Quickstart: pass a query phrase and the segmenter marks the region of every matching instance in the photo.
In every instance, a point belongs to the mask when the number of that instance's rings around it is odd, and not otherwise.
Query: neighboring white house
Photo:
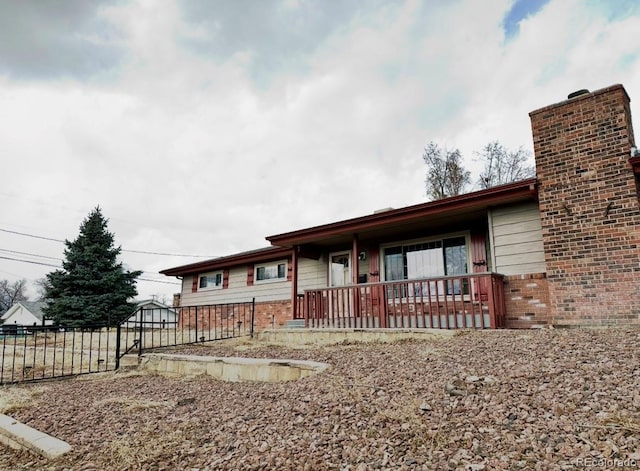
[[[38,302],[23,301],[15,303],[1,318],[3,325],[35,326],[52,325],[54,320],[44,319],[42,309],[45,303],[43,302]]]
[[[160,302],[153,300],[144,300],[138,302],[134,314],[123,323],[123,327],[130,328],[140,327],[140,322],[142,322],[144,328],[176,328],[178,321],[178,313],[170,307]]]

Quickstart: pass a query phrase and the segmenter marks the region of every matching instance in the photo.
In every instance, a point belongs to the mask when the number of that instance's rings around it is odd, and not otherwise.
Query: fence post
[[[491,279],[491,291],[488,298],[489,312],[489,326],[492,330],[496,328],[496,298],[495,300],[496,294],[496,282],[494,277],[492,274]],[[487,328],[484,324],[484,318],[483,321],[483,328]]]
[[[142,356],[143,346],[143,317],[142,308],[139,308],[138,311],[140,314],[140,320],[139,337],[138,352],[138,356]]]
[[[256,297],[252,298],[251,315],[250,334],[250,338],[253,338],[254,336],[254,323],[255,303],[255,298]]]
[[[198,341],[198,306],[196,306],[195,309],[195,343],[199,342]]]
[[[121,341],[120,336],[121,338],[121,325],[122,324],[118,323],[116,329],[116,347],[115,366],[115,370],[118,370],[120,365],[120,357]],[[107,335],[109,335],[109,327],[108,331]]]

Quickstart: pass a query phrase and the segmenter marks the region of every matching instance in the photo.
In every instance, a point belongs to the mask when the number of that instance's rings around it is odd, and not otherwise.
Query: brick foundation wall
[[[506,315],[506,328],[531,328],[545,326],[551,322],[551,316],[549,304],[549,291],[546,276],[543,272],[538,274],[516,275],[505,276],[504,281],[504,291]]]
[[[628,95],[620,84],[583,95],[530,113],[532,125],[539,190],[539,201],[552,322],[559,325],[640,324],[640,208],[633,170],[628,161],[630,149],[634,144]]]
[[[197,310],[193,307],[186,307],[179,310],[179,319],[178,323],[180,328],[192,328],[196,325],[203,330],[212,329],[216,326],[221,329],[231,330],[237,327],[237,320],[250,322],[250,303],[242,303],[237,305],[199,306]],[[275,301],[271,302],[255,302],[254,330],[262,330],[268,328],[276,328],[285,326],[287,321],[292,319],[291,301]]]
[[[235,332],[243,331],[249,328],[251,316],[251,303],[240,303],[236,304],[227,304],[178,307],[178,327],[181,329],[198,329],[203,332],[208,331],[219,332],[214,335],[228,335]]]
[[[292,304],[290,300],[288,301],[258,302],[257,301],[255,306],[254,325],[254,330],[263,330],[269,328],[273,328],[284,327],[287,321],[293,319],[292,310]]]

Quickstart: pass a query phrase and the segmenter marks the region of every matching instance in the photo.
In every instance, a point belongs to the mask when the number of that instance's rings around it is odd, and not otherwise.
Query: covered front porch
[[[448,199],[399,209],[389,209],[362,217],[273,236],[267,238],[273,245],[291,248],[290,268],[292,318],[304,321],[304,325],[311,328],[424,328],[455,329],[460,328],[493,329],[506,327],[505,277],[495,269],[499,266],[508,269],[510,275],[540,270],[528,253],[537,251],[538,221],[530,216],[528,206],[536,197],[535,180],[526,180]],[[313,265],[324,268],[326,280],[318,286],[320,276],[309,277],[308,270]],[[497,206],[507,209],[500,212],[500,220],[494,218]],[[500,262],[496,264],[496,251]]]
[[[294,308],[294,317],[304,320],[305,328],[381,328],[492,329],[505,327],[505,310],[503,276],[495,273],[477,273],[472,274],[387,282],[356,284],[318,289],[306,290]]]

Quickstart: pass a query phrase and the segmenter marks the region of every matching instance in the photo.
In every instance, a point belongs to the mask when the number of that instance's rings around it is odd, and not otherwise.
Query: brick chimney
[[[586,89],[570,95],[568,100],[530,112],[534,144],[545,257],[553,323],[558,325],[640,324],[640,207],[634,172],[629,162],[630,150],[634,142],[628,94],[620,84],[589,93]]]

